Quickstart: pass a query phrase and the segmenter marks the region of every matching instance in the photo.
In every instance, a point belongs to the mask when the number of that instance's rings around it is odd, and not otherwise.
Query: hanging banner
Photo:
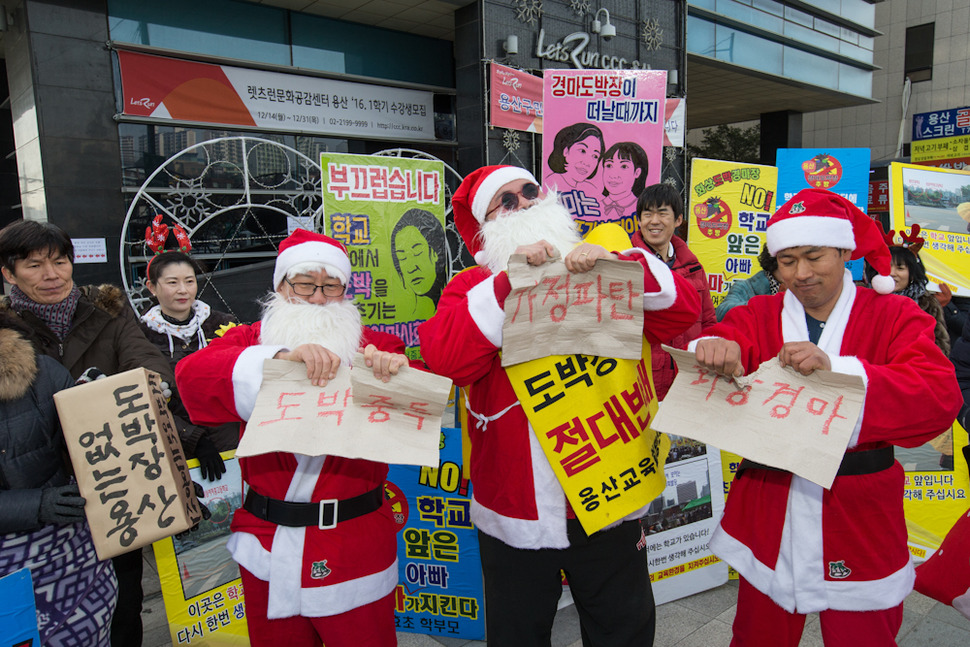
[[[671,444],[667,436],[655,432],[649,426],[658,409],[653,387],[649,341],[642,337],[641,360],[626,360],[584,355],[552,356],[506,367],[506,373],[550,464],[572,507],[588,535],[648,505],[664,487],[663,465]]]
[[[970,173],[893,162],[890,167],[890,188],[893,230],[909,230],[913,224],[920,224],[920,235],[926,240],[919,254],[930,282],[928,289],[937,290],[936,284],[946,282],[954,295],[970,296]]]
[[[707,272],[713,302],[715,307],[724,299],[733,281],[746,279],[761,270],[757,260],[765,238],[768,219],[775,210],[778,169],[774,167],[695,158],[691,166],[692,182],[687,212],[688,228],[687,243]]]
[[[868,208],[870,152],[867,148],[817,149],[781,149],[777,150],[778,186],[778,205],[785,203],[799,191],[806,188],[821,188],[837,193],[866,213]],[[860,259],[846,264],[855,280],[863,280],[864,262]]]
[[[492,61],[489,65],[490,69],[490,126],[542,134],[543,107],[542,78]]]
[[[196,645],[249,646],[242,585],[238,566],[225,546],[230,536],[230,525],[234,512],[242,506],[243,484],[239,463],[230,451],[223,455],[226,471],[220,480],[212,482],[203,479],[196,459],[188,461],[192,480],[204,486],[205,495],[198,500],[210,510],[211,518],[200,522],[197,529],[176,537],[168,537],[153,544],[155,558],[172,645]]]
[[[323,153],[321,157],[324,223],[324,233],[347,245],[353,273],[348,290],[361,311],[364,324],[396,335],[404,341],[412,358],[419,355],[418,326],[433,315],[437,301],[448,278],[445,230],[445,190],[443,180],[444,165],[441,161],[409,158]]]
[[[477,533],[470,519],[471,490],[469,481],[463,476],[462,431],[456,428],[441,428],[440,465],[434,468],[390,465],[385,491],[398,525],[398,549],[399,583],[395,591],[395,620],[398,631],[469,640],[483,640],[485,632],[484,613],[484,596]]]
[[[218,125],[259,127],[275,131],[307,132],[334,135],[402,140],[435,141],[433,99],[432,92],[344,81],[197,62],[119,50],[118,55],[122,83],[123,115]]]
[[[545,187],[558,189],[563,203],[575,218],[583,235],[602,222],[618,222],[629,235],[637,230],[636,201],[644,187],[660,181],[664,138],[666,70],[545,70],[544,75],[544,123],[542,181]]]

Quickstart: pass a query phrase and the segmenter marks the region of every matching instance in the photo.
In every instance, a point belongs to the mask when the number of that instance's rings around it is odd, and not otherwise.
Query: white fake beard
[[[509,258],[518,247],[535,243],[541,240],[545,240],[554,246],[563,257],[581,241],[580,235],[568,210],[558,202],[558,194],[551,190],[546,198],[525,210],[504,214],[482,224],[480,235],[483,241],[483,249],[476,257],[476,261],[486,266],[494,273],[507,270]]]
[[[344,365],[350,366],[355,353],[359,350],[362,333],[361,315],[352,301],[347,299],[322,305],[298,301],[290,301],[275,291],[262,300],[263,310],[261,318],[261,343],[267,345],[281,345],[291,350],[302,344],[315,343],[338,355]]]

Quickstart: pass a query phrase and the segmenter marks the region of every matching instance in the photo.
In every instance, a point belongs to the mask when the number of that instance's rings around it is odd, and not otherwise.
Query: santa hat
[[[280,243],[278,256],[275,265],[273,280],[274,289],[280,285],[291,268],[304,263],[318,264],[329,276],[339,279],[342,284],[346,285],[351,274],[351,266],[347,251],[342,243],[330,237],[303,229],[297,229]]]
[[[467,175],[452,196],[452,209],[456,226],[470,253],[474,256],[481,250],[480,228],[485,219],[488,207],[498,190],[507,183],[522,179],[538,184],[532,173],[520,167],[505,165],[484,166]]]
[[[895,284],[890,276],[891,266],[891,255],[884,239],[882,229],[877,223],[844,197],[824,189],[809,188],[801,190],[774,213],[767,223],[766,241],[769,252],[772,256],[785,249],[802,246],[818,246],[852,250],[851,260],[863,258],[875,269],[878,275],[873,277],[870,285],[880,294],[892,294]]]

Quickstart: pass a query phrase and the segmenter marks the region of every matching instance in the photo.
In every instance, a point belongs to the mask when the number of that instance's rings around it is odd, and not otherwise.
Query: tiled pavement
[[[658,606],[655,647],[728,647],[731,636],[731,623],[735,613],[737,586],[734,581],[718,588]],[[905,601],[903,623],[898,639],[898,647],[967,647],[970,643],[970,621],[951,608],[914,592]],[[146,597],[143,614],[144,630],[144,647],[167,647],[171,644],[152,551],[148,547],[143,554],[146,561],[143,583]],[[574,607],[566,606],[557,616],[552,638],[552,647],[581,647],[578,617]],[[398,633],[399,647],[484,647],[486,642],[432,637],[418,634]],[[817,615],[809,617],[800,647],[822,647],[822,642]]]

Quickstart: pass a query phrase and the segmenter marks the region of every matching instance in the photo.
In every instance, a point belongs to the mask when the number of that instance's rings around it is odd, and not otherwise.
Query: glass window
[[[838,87],[839,73],[839,62],[824,58],[820,56],[790,47],[785,47],[784,56],[783,75],[792,80],[799,81],[833,89]]]
[[[923,25],[908,27],[906,31],[904,62],[904,77],[909,77],[912,82],[926,81],[932,79],[934,41],[935,23],[928,23]]]
[[[226,0],[208,0],[202,3],[195,0],[168,0],[164,3],[147,3],[136,0],[108,0],[109,34],[112,40],[183,51],[283,65],[291,65],[289,45],[287,41],[286,12],[280,9]]]

